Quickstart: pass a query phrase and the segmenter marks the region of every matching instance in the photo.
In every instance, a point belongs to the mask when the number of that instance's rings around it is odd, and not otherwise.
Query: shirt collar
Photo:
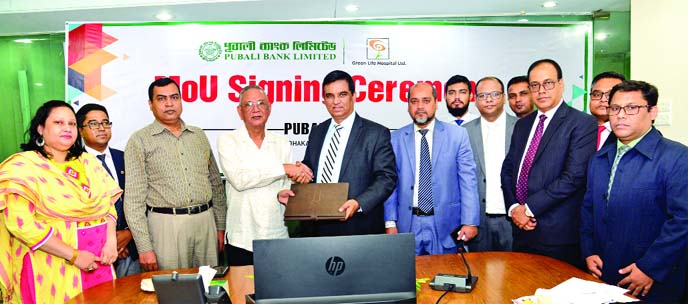
[[[106,146],[105,150],[102,152],[96,150],[86,145],[84,145],[84,147],[87,153],[95,155],[103,155],[101,154],[109,155],[109,146]]]
[[[610,121],[607,121],[601,125],[604,126],[607,131],[611,131],[611,126]]]
[[[161,133],[165,131],[170,131],[156,119],[153,123],[151,129],[151,135],[156,135]],[[194,131],[189,128],[187,128],[187,126],[184,121],[180,119],[181,123],[181,132],[187,131],[192,132]]]
[[[348,116],[345,120],[342,121],[339,125],[343,126],[346,130],[350,130],[352,129],[356,114],[356,112],[353,112],[352,114]],[[336,123],[333,118],[330,125],[330,128],[335,128]]]
[[[538,117],[543,114],[551,121],[551,119],[559,108],[560,108],[564,101],[563,98],[555,107],[551,109],[546,112],[542,112],[542,111],[538,109]]]
[[[628,148],[633,148],[649,133],[652,129],[652,127],[650,127],[644,134],[628,143],[626,146],[630,147]],[[617,141],[617,151],[619,146],[620,147],[624,145],[618,138]]]
[[[482,124],[489,126],[505,126],[506,119],[506,115],[505,111],[502,111],[502,112],[498,118],[495,121],[491,122],[487,121],[483,116],[480,117],[481,121],[481,125]]]

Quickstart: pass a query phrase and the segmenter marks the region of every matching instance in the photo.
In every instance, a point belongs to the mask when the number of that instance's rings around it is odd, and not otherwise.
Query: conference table
[[[448,293],[440,303],[511,303],[512,299],[534,294],[537,288],[551,288],[572,277],[601,282],[589,274],[569,264],[548,257],[524,253],[502,252],[480,252],[464,254],[474,275],[480,277],[471,293]],[[140,281],[155,274],[171,273],[171,271],[156,271],[121,278],[92,287],[68,302],[71,303],[92,303],[96,304],[113,303],[158,303],[154,293],[141,291]],[[416,257],[416,279],[428,278],[428,282],[438,273],[455,274],[466,274],[466,268],[458,254],[447,254],[445,255],[423,256]],[[254,293],[252,265],[251,266],[231,267],[224,279],[229,281],[229,286],[232,303],[236,304],[245,303],[245,294]],[[435,303],[444,292],[432,290],[428,283],[422,283],[421,288],[417,293],[417,303]],[[179,270],[179,273],[196,273],[197,269]]]

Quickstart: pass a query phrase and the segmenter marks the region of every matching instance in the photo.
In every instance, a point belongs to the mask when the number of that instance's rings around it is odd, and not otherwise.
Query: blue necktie
[[[112,177],[114,177],[108,167],[105,161],[106,154],[99,154],[101,155],[97,155],[97,157],[100,161],[105,169],[110,175]]]
[[[422,136],[421,140],[420,155],[419,181],[418,196],[418,208],[422,211],[428,213],[433,209],[432,176],[432,167],[429,150],[429,146],[426,137],[425,137],[428,131],[427,129],[418,130]]]

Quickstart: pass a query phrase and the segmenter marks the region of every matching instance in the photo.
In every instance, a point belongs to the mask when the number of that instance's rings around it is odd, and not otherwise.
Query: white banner
[[[113,125],[111,146],[123,149],[131,133],[153,122],[154,118],[148,107],[147,88],[158,77],[167,76],[179,81],[183,100],[183,118],[186,123],[205,129],[215,152],[216,139],[220,133],[239,127],[242,123],[237,115],[238,93],[244,85],[257,84],[264,88],[273,105],[267,128],[288,136],[295,150],[295,159],[300,159],[305,149],[310,128],[329,117],[321,98],[321,80],[329,72],[339,68],[353,75],[356,85],[356,113],[394,129],[411,122],[405,101],[408,88],[417,81],[431,82],[438,90],[438,119],[450,120],[444,101],[443,86],[448,78],[456,74],[465,75],[474,82],[485,76],[496,76],[506,84],[511,77],[525,74],[532,61],[544,58],[554,59],[562,66],[566,88],[564,99],[578,109],[585,110],[585,90],[592,60],[587,56],[593,48],[588,42],[591,26],[589,22],[575,24],[532,26],[502,25],[459,25],[431,23],[204,23],[126,24],[68,23],[67,82],[67,98],[77,109],[85,103],[100,103],[107,108]],[[470,111],[478,114],[472,103]]]

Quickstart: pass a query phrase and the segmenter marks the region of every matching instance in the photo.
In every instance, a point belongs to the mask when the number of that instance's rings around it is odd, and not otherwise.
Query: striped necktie
[[[428,141],[426,140],[427,129],[418,130],[422,136],[421,140],[420,155],[419,175],[418,198],[418,208],[425,213],[429,213],[433,208],[432,175],[432,165],[430,157]]]
[[[616,171],[619,163],[621,159],[631,148],[630,146],[626,145],[621,145],[617,148],[617,152],[613,163],[611,169],[610,175],[610,179],[608,183],[608,190],[607,197],[609,198]]]
[[[341,131],[343,128],[343,126],[336,124],[335,126],[335,130],[331,138],[325,157],[325,161],[322,170],[320,170],[321,174],[320,182],[324,183],[328,183],[332,182],[332,175],[334,171],[335,162],[337,158],[338,149],[340,144],[341,135]]]

